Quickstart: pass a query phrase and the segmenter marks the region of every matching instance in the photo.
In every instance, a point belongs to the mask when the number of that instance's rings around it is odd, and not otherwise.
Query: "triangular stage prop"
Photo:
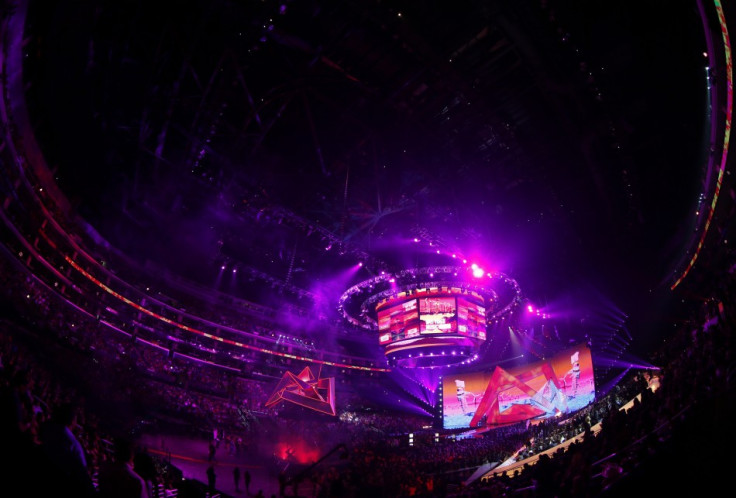
[[[290,402],[319,412],[334,416],[336,415],[335,402],[335,391],[334,378],[319,378],[314,375],[309,367],[305,367],[297,376],[288,371],[284,374],[265,406],[270,407],[284,401]]]

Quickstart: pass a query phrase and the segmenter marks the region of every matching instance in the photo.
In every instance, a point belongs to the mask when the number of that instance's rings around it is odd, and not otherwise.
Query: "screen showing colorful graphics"
[[[404,292],[383,301],[376,306],[380,345],[387,345],[397,341],[424,335],[428,336],[440,334],[458,334],[482,340],[486,340],[486,312],[482,296],[459,288],[449,287],[447,288],[435,288],[417,289],[410,292]]]
[[[442,384],[443,394],[443,427],[449,429],[504,425],[528,419],[546,418],[562,413],[572,413],[593,402],[595,391],[592,359],[589,348],[584,344],[563,351],[552,358],[506,370],[499,366],[490,371],[475,372],[444,376]]]
[[[455,297],[424,297],[419,299],[420,307],[421,333],[425,334],[444,333],[456,332],[457,323]]]
[[[420,324],[416,298],[389,306],[379,310],[378,314],[379,344],[388,344],[395,341],[412,337],[419,335]]]
[[[472,300],[465,296],[457,297],[457,329],[460,334],[478,338],[482,340],[486,340],[486,320],[485,315],[486,311],[484,306],[482,306],[482,301]]]

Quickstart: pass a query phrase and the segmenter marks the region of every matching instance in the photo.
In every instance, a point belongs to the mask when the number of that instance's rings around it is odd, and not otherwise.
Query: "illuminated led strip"
[[[53,273],[56,278],[65,284],[70,287],[74,287],[73,283],[66,277],[48,261],[43,257],[41,255],[36,249],[21,233],[18,229],[7,217],[4,211],[0,210],[0,218],[4,223],[13,233],[17,239],[36,260]]]
[[[164,352],[168,352],[168,348],[162,346],[152,341],[148,341],[137,336],[136,340],[155,348],[156,348]],[[224,366],[224,365],[215,364],[216,366],[233,370],[232,368]]]
[[[398,347],[386,352],[387,357],[388,356],[404,350],[414,350],[421,351],[421,349],[429,347],[439,347],[443,346],[452,347],[454,346],[452,344],[440,343],[430,343],[426,344],[414,345],[409,345]],[[432,356],[436,357],[449,356],[456,356],[460,358],[465,357],[469,355],[456,355],[429,354],[425,355],[428,357]],[[469,348],[469,346],[457,345],[453,347],[465,348]]]
[[[175,321],[154,312],[129,299],[112,289],[89,273],[68,256],[63,256],[70,265],[92,282],[109,294],[140,311],[167,324],[172,325],[186,331],[224,343],[246,349],[272,355],[308,362],[333,366],[343,368],[347,368],[359,370],[379,372],[389,372],[389,369],[360,366],[315,359],[291,354],[273,351],[267,349],[249,345],[236,341],[214,335]]]
[[[214,366],[220,368],[225,369],[236,372],[239,372],[239,369],[237,369],[213,362],[211,361],[205,360],[188,355],[181,353],[175,352],[173,357],[181,357],[193,361]]]
[[[721,161],[716,186],[707,220],[694,254],[681,276],[674,283],[671,287],[672,291],[683,281],[693,267],[703,247],[715,210],[721,188],[726,165],[730,140],[733,98],[733,69],[729,35],[723,10],[720,0],[714,0],[714,4],[716,8],[720,24],[724,47],[726,61],[727,91],[726,123],[724,133],[724,140]]]

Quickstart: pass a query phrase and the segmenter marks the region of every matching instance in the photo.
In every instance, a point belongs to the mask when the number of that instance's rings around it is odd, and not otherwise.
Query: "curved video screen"
[[[435,287],[402,292],[379,303],[376,308],[379,334],[379,344],[385,345],[423,335],[427,336],[439,334],[456,334],[482,340],[486,340],[486,311],[482,297],[477,293],[454,287]]]
[[[576,412],[594,401],[595,391],[592,357],[587,345],[582,344],[559,353],[550,359],[512,368],[507,370],[499,366],[491,371],[472,372],[445,376],[442,382],[442,397],[443,425],[445,429],[470,428],[505,425],[524,420],[546,418],[560,414]]]

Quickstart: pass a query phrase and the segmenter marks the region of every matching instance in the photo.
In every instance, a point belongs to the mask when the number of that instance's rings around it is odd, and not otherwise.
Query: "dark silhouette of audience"
[[[85,451],[73,431],[76,425],[76,408],[67,402],[57,407],[50,421],[44,424],[41,430],[41,436],[42,446],[49,465],[47,477],[52,476],[51,481],[57,483],[59,489],[68,490],[70,494],[77,496],[91,496],[95,494],[95,489],[89,473]]]
[[[134,457],[135,455],[132,444],[127,440],[121,438],[115,441],[115,447],[113,460],[102,466],[99,476],[99,493],[100,497],[109,498],[149,498],[148,487],[144,479],[134,471]]]
[[[215,470],[214,465],[210,465],[207,469],[206,474],[207,474],[208,488],[210,492],[214,492],[216,489],[216,474]]]

